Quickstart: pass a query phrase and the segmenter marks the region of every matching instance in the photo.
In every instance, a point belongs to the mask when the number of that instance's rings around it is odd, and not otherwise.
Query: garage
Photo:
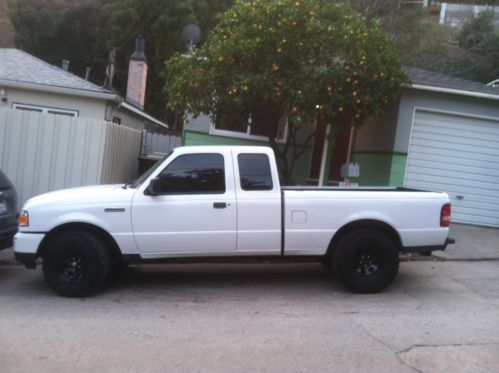
[[[448,192],[452,203],[452,221],[462,223],[495,227],[499,227],[499,118],[494,117],[476,116],[432,110],[421,109],[415,108],[414,117],[410,136],[404,185],[413,188]]]

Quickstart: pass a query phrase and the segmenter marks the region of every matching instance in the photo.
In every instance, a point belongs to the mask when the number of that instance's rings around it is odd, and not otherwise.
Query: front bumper
[[[17,225],[18,224],[16,224],[0,230],[0,250],[3,249],[9,248],[13,246],[13,239],[18,230]]]
[[[15,259],[24,265],[25,265],[26,268],[31,269],[36,269],[36,254],[26,253],[21,253],[15,252]]]
[[[28,268],[32,269],[36,268],[36,260],[40,244],[45,236],[45,233],[32,233],[20,232],[15,235],[14,240],[14,250],[16,259],[23,264]]]

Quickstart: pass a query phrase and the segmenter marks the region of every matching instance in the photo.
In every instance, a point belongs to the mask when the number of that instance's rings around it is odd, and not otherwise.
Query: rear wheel
[[[110,259],[109,252],[99,238],[89,232],[81,231],[68,231],[60,234],[55,237],[48,243],[48,247],[43,257],[43,271],[45,279],[49,285],[57,294],[68,297],[83,297],[91,295],[103,286],[109,274],[110,268]]]
[[[399,265],[399,257],[398,246],[392,239],[382,232],[372,229],[361,229],[346,234],[337,244],[332,256],[332,264],[334,272],[339,280],[351,290],[362,293],[375,293],[381,291],[391,284],[397,274]]]

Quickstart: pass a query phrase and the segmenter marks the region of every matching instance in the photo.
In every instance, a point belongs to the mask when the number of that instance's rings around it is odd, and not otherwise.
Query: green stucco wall
[[[214,135],[210,135],[206,133],[191,131],[184,131],[183,140],[183,145],[190,146],[208,146],[213,145],[242,146],[246,145],[253,146],[263,146],[267,144],[266,142],[260,141],[241,139]]]
[[[236,146],[240,145],[257,146],[265,146],[269,144],[264,141],[251,140],[247,139],[242,139],[215,135],[211,135],[206,133],[185,130],[183,136],[183,145],[192,146],[221,145],[232,145]],[[294,178],[296,184],[307,184],[311,154],[311,146],[298,161],[295,167]]]
[[[295,179],[295,183],[299,185],[305,185],[309,183],[307,181],[309,174],[310,163],[312,151],[310,146],[303,156],[299,158],[295,167],[294,177]]]
[[[364,186],[402,186],[404,179],[407,160],[407,154],[391,152],[354,152],[352,155],[352,161],[360,164],[360,178],[352,178],[352,181]],[[183,137],[183,144],[192,146],[213,145],[234,145],[265,146],[268,142],[255,140],[243,139],[213,135],[201,132],[190,131],[186,130]],[[307,184],[310,164],[311,152],[311,146],[304,155],[299,159],[295,168],[295,180],[296,184]],[[328,158],[328,165],[332,159],[329,151]],[[329,166],[326,169],[329,170]]]
[[[357,182],[361,185],[366,186],[402,186],[404,179],[407,155],[402,153],[380,152],[356,152],[352,154],[352,161],[360,164],[360,178],[353,178],[352,181]]]
[[[391,169],[389,183],[390,186],[402,186],[404,181],[405,174],[407,161],[407,154],[399,153],[394,153],[392,156]]]

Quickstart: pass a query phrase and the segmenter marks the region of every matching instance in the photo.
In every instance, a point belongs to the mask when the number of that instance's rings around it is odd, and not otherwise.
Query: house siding
[[[396,133],[396,124],[399,113],[399,102],[395,102],[390,105],[382,116],[378,118],[368,120],[366,123],[356,130],[355,135],[353,149],[351,156],[351,161],[360,164],[360,177],[351,180],[365,186],[385,186],[389,185],[394,186],[402,185],[405,171],[405,164],[404,155],[393,152]]]
[[[73,96],[60,94],[23,89],[14,88],[8,87],[10,88],[5,88],[8,102],[4,103],[0,103],[0,108],[11,108],[14,103],[33,105],[59,109],[74,110],[78,112],[78,117],[82,118],[103,120],[105,115],[105,101],[101,100],[77,96]]]
[[[407,162],[407,153],[393,153],[392,156],[391,168],[389,182],[389,186],[403,186],[404,182],[406,168]]]
[[[398,108],[393,106],[380,118],[369,121],[357,130],[351,160],[360,164],[360,177],[355,180],[361,185],[386,186],[403,186],[404,182],[410,140],[414,117],[416,109],[436,110],[456,114],[461,114],[471,116],[484,116],[494,118],[499,118],[499,108],[498,101],[442,93],[438,93],[412,89],[403,89]]]
[[[45,92],[26,89],[22,89],[9,87],[5,88],[8,101],[5,103],[0,102],[0,108],[8,109],[13,107],[13,104],[22,104],[75,111],[78,112],[78,117],[88,119],[105,120],[107,105],[111,108],[109,121],[114,116],[119,117],[123,126],[139,130],[145,130],[148,126],[147,121],[141,117],[108,101],[101,99],[95,99],[87,97],[59,94],[51,92]]]
[[[396,125],[399,112],[399,102],[395,102],[390,105],[382,116],[372,119],[368,119],[363,125],[356,129],[353,146],[355,152],[393,152],[396,133]]]
[[[363,186],[381,186],[388,185],[390,180],[392,154],[384,152],[357,152],[352,154],[351,158],[354,163],[358,163],[360,167],[360,177],[356,178],[352,178],[352,181],[356,182]]]
[[[352,161],[359,164],[360,168],[360,177],[351,179],[363,186],[402,186],[404,181],[406,163],[407,161],[407,154],[402,153],[384,152],[356,152],[352,154]]]
[[[499,118],[499,106],[498,101],[441,93],[435,93],[426,91],[410,89],[404,89],[402,93],[402,99],[401,99],[397,122],[394,151],[404,153],[408,152],[414,114],[416,108],[443,111],[471,116],[486,116],[494,118]]]
[[[264,141],[260,141],[245,139],[235,138],[215,135],[202,132],[191,131],[185,130],[183,138],[183,145],[190,146],[219,145],[240,146],[253,145],[260,146],[268,144]]]
[[[147,128],[147,121],[135,114],[131,113],[125,109],[116,107],[114,107],[112,112],[112,116],[115,116],[121,119],[121,125],[138,130],[143,130]]]

